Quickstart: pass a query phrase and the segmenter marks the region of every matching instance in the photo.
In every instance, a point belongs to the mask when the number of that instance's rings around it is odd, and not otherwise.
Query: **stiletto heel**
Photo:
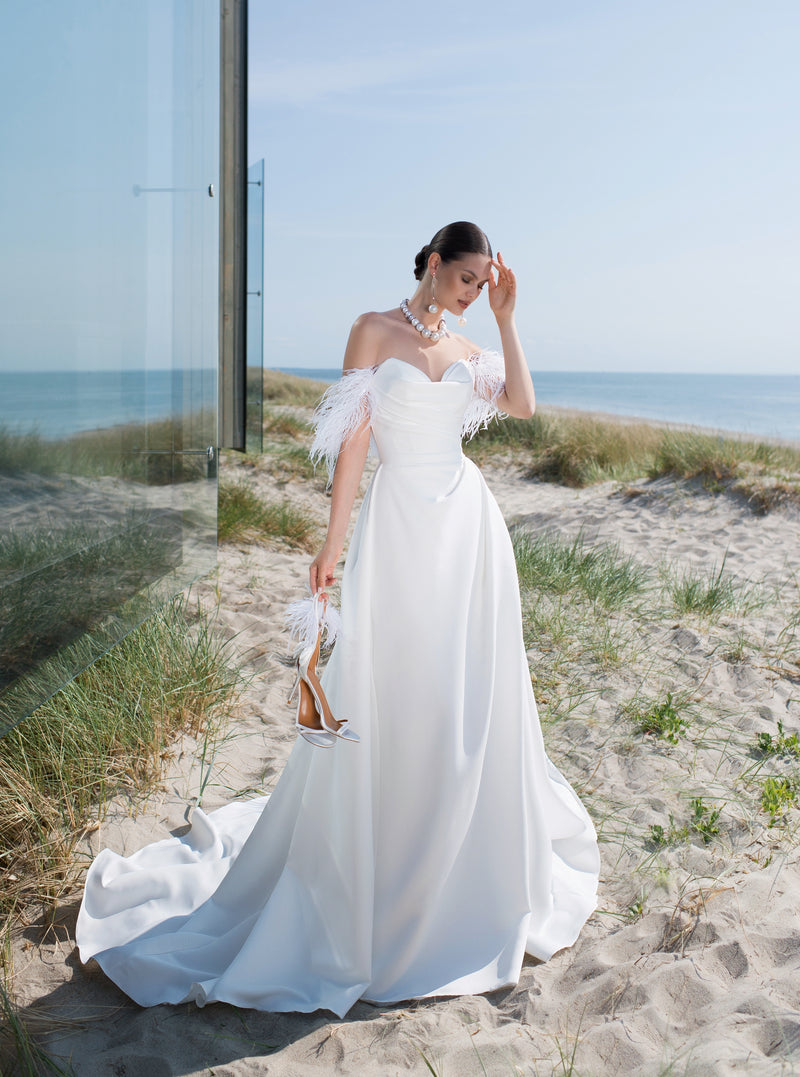
[[[294,682],[289,694],[287,698],[287,705],[291,705],[299,687],[301,677],[299,671],[296,674]]]
[[[322,727],[313,695],[301,676],[298,664],[298,672],[289,702],[299,690],[299,694],[295,724],[296,729],[308,742],[316,746],[329,748],[335,746],[335,737]]]

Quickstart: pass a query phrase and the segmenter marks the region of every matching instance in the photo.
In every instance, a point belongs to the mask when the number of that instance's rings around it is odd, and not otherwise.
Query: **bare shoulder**
[[[396,317],[393,311],[381,312],[372,311],[363,313],[356,318],[351,329],[345,353],[343,369],[356,369],[375,366],[379,362],[387,335],[391,333],[396,322]]]

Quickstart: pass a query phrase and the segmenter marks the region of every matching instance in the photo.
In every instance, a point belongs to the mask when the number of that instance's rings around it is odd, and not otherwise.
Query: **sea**
[[[771,375],[579,372],[536,371],[533,377],[539,404],[633,417],[800,442],[800,375]],[[175,411],[174,400],[195,408],[214,401],[216,375],[213,370],[204,371],[185,389],[170,370],[12,373],[0,372],[0,426],[10,432],[37,431],[43,438],[60,438],[79,432],[121,424],[167,417]],[[326,382],[338,380],[341,370],[328,368],[279,368],[289,373]]]
[[[206,369],[192,372],[191,378],[169,369],[97,371],[0,372],[0,427],[12,433],[35,432],[42,438],[50,440],[127,423],[140,423],[162,419],[180,411],[214,407],[216,403],[216,370]]]

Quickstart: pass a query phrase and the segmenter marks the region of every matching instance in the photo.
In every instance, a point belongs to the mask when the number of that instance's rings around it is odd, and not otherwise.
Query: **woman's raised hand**
[[[492,266],[496,271],[497,277],[490,271],[488,283],[490,308],[499,322],[510,318],[514,310],[516,298],[516,279],[514,273],[504,262],[502,256],[498,250],[497,258],[492,260]]]

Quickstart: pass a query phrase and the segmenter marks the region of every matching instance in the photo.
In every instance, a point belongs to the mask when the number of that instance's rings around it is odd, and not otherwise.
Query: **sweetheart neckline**
[[[456,360],[446,367],[439,380],[434,380],[422,370],[409,362],[402,360],[395,356],[390,356],[376,366],[376,371],[386,363],[393,359],[398,363],[415,371],[431,384],[441,384],[450,371],[460,364],[466,365],[468,361],[465,357]]]

